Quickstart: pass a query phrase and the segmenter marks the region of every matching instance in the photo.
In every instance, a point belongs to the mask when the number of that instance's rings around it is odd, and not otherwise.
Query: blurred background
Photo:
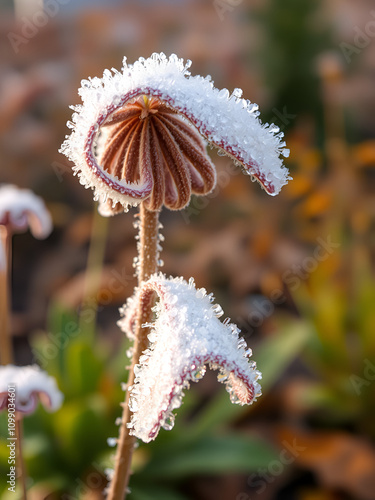
[[[132,263],[136,253],[134,219],[137,210],[106,220],[97,215],[92,195],[78,183],[67,160],[58,153],[72,111],[67,106],[80,103],[77,91],[82,78],[101,76],[104,68],[121,68],[124,55],[130,63],[160,51],[192,60],[192,74],[211,75],[217,87],[243,88],[245,97],[260,104],[262,122],[273,122],[284,131],[291,156],[286,162],[294,179],[276,198],[270,197],[226,159],[210,151],[219,173],[217,190],[206,198],[194,198],[188,208],[178,214],[163,210],[164,273],[196,278],[197,285],[213,292],[227,315],[240,326],[263,375],[263,396],[252,408],[232,406],[226,393],[211,371],[188,392],[172,432],[161,431],[156,441],[135,450],[130,500],[371,500],[375,498],[375,341],[374,226],[375,204],[375,8],[371,0],[251,0],[107,1],[69,0],[2,0],[0,22],[0,181],[32,189],[45,200],[53,216],[55,230],[45,242],[34,240],[29,233],[13,238],[12,335],[17,365],[37,362],[56,379],[65,396],[65,405],[53,415],[41,409],[25,420],[25,451],[30,499],[101,499],[106,482],[104,470],[111,465],[112,450],[106,440],[117,435],[116,418],[120,416],[121,382],[127,379],[127,343],[116,324],[119,308],[132,293],[135,281]],[[7,473],[5,445],[0,448],[0,475]],[[5,436],[6,418],[0,415],[1,436]],[[4,499],[13,498],[1,483]]]

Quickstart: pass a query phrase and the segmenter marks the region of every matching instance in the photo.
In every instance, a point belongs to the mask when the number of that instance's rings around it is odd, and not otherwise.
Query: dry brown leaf
[[[85,298],[89,297],[95,300],[98,304],[102,304],[108,305],[113,303],[117,304],[125,301],[126,297],[132,294],[134,284],[132,274],[128,275],[117,270],[110,266],[106,266],[101,269],[100,276],[95,276],[92,272],[88,277],[88,272],[83,271],[71,278],[67,283],[63,285],[55,295],[55,299],[69,308],[75,308],[79,306]]]
[[[314,471],[322,485],[329,488],[343,490],[352,495],[358,500],[373,500],[375,489],[375,449],[363,439],[344,432],[323,432],[315,431],[305,432],[287,427],[279,429],[278,437],[282,447],[285,442],[298,444],[299,450],[295,458],[297,464],[301,467]]]

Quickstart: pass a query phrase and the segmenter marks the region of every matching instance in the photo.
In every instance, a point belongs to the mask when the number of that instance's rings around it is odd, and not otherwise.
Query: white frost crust
[[[83,185],[94,190],[95,199],[105,201],[109,197],[125,206],[138,204],[140,200],[130,198],[120,192],[122,186],[131,186],[100,169],[100,178],[88,164],[86,154],[88,150],[95,147],[95,140],[88,149],[87,138],[93,133],[97,135],[101,124],[109,115],[133,98],[143,94],[157,97],[187,117],[206,139],[244,166],[246,173],[263,178],[262,183],[269,194],[276,195],[289,179],[288,170],[283,166],[280,155],[287,157],[289,153],[283,141],[283,134],[274,124],[262,124],[259,119],[258,106],[242,98],[242,89],[235,89],[231,96],[227,89],[218,90],[214,87],[211,77],[192,76],[188,70],[192,61],[186,63],[173,54],[168,58],[162,53],[155,53],[148,59],[141,58],[132,65],[128,65],[124,57],[122,72],[113,69],[104,71],[102,78],[95,77],[82,81],[79,93],[84,104],[72,107],[74,111],[71,122],[66,125],[73,130],[60,149],[74,164],[73,168]]]
[[[168,430],[172,428],[174,423],[174,415],[172,411],[182,405],[183,389],[189,387],[189,381],[197,381],[204,376],[206,364],[219,371],[218,380],[225,383],[232,402],[242,405],[252,403],[262,392],[257,380],[262,377],[254,362],[250,362],[251,349],[247,349],[246,343],[239,335],[239,329],[227,319],[223,324],[218,318],[224,313],[219,305],[213,305],[213,295],[207,295],[205,289],[196,289],[192,278],[187,282],[181,278],[167,279],[162,273],[151,277],[135,294],[121,311],[124,317],[119,322],[119,326],[133,339],[132,327],[137,304],[144,287],[150,287],[158,293],[160,301],[155,305],[156,321],[151,326],[149,337],[150,346],[140,358],[140,364],[135,365],[135,382],[131,388],[130,408],[133,413],[129,432],[147,443],[155,438],[161,426]]]
[[[10,225],[10,231],[25,232],[29,226],[34,238],[42,239],[46,238],[51,232],[53,227],[51,216],[42,199],[31,191],[27,189],[21,189],[13,185],[2,185],[0,188],[0,224]]]
[[[23,366],[21,367],[13,365],[0,366],[0,410],[7,406],[8,386],[15,386],[16,404],[16,410],[28,414],[33,412],[37,405],[38,398],[42,401],[47,410],[51,412],[58,410],[61,406],[63,401],[63,395],[58,388],[55,379],[42,370],[36,365]]]

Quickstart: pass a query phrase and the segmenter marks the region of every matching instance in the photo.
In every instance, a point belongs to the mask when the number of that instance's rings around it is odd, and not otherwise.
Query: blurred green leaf
[[[262,379],[261,383],[263,393],[266,393],[280,377],[290,363],[294,360],[304,347],[312,334],[312,330],[310,326],[304,322],[290,322],[280,326],[280,332],[275,336],[269,338],[258,347],[254,356],[257,363],[257,366],[262,373]]]
[[[86,393],[95,392],[98,388],[98,383],[104,370],[104,365],[93,352],[93,348],[84,341],[77,341],[68,345],[65,361],[65,370],[68,381],[70,394],[75,395]]]
[[[207,435],[185,447],[173,452],[167,448],[152,459],[141,473],[149,477],[168,478],[179,478],[194,474],[205,474],[239,472],[245,472],[266,466],[275,458],[275,453],[268,444],[257,438],[234,434],[225,436],[219,436]]]
[[[146,485],[131,486],[131,493],[129,496],[130,500],[189,500],[185,496],[173,490],[164,487],[157,484],[151,485]]]
[[[106,445],[106,438],[105,431],[102,424],[103,422],[102,415],[90,407],[90,402],[86,399],[85,403],[83,400],[68,402],[55,416],[54,423],[56,435],[58,439],[60,449],[68,463],[83,464],[91,463],[93,456]]]

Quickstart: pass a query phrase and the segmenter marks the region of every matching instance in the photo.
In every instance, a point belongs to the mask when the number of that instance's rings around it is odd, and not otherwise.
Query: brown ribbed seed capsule
[[[207,153],[205,144],[200,134],[183,118],[157,98],[142,96],[124,106],[110,116],[102,126],[102,131],[105,135],[104,144],[101,148],[98,160],[103,170],[128,183],[139,183],[146,174],[152,175],[153,185],[150,195],[144,202],[150,211],[159,211],[163,205],[172,210],[183,209],[189,202],[192,194],[203,195],[208,194],[216,185],[216,170]],[[100,208],[101,212],[107,216],[124,211],[123,207],[119,202],[113,207],[112,199],[108,199]]]

